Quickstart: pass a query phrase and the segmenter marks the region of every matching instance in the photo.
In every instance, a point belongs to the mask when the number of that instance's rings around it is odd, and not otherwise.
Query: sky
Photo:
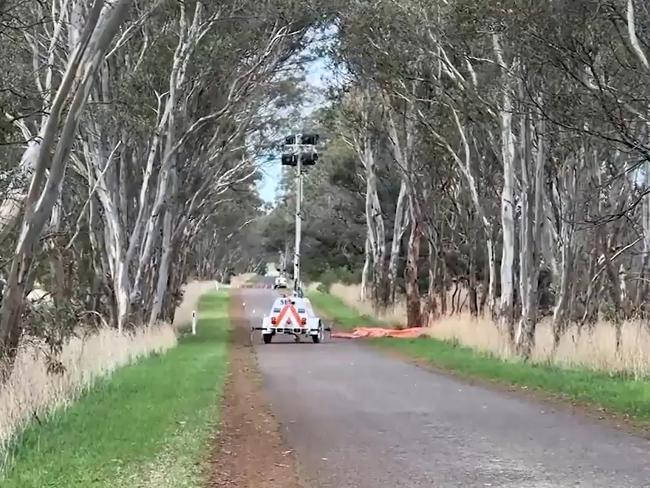
[[[327,58],[318,58],[305,63],[305,80],[310,90],[315,93],[314,97],[310,97],[310,101],[306,103],[302,106],[300,111],[303,117],[308,116],[315,110],[321,107],[325,104],[325,98],[322,93],[323,89],[328,86],[330,76]],[[272,202],[275,200],[276,190],[281,178],[282,171],[282,167],[280,163],[280,154],[277,154],[271,161],[260,164],[260,168],[263,174],[263,177],[258,185],[258,189],[261,197],[265,202]],[[301,127],[296,127],[297,132]]]

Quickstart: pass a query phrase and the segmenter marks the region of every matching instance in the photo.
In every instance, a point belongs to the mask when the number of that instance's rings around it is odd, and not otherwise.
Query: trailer
[[[317,344],[325,341],[325,334],[332,331],[314,312],[313,308],[308,298],[292,296],[290,297],[280,297],[275,300],[269,313],[263,317],[261,325],[252,327],[253,331],[261,331],[264,344],[270,344],[276,335],[292,335],[297,342],[303,337],[311,337],[312,341]]]

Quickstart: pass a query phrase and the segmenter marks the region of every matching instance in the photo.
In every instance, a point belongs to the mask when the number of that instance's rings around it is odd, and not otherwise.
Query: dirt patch
[[[222,423],[216,438],[209,467],[210,468],[208,488],[225,487],[250,488],[302,488],[297,473],[297,464],[293,453],[286,445],[280,433],[278,424],[272,415],[261,390],[261,379],[258,371],[253,349],[250,344],[247,326],[238,297],[233,293],[230,310],[233,326],[233,342],[230,355],[230,371],[225,393],[222,410]]]

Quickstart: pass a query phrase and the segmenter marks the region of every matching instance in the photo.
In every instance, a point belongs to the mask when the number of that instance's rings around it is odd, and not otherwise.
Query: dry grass
[[[322,283],[318,282],[311,282],[307,284],[307,289],[306,287],[307,292],[311,292],[316,291],[321,287]]]
[[[246,284],[247,283],[253,278],[257,276],[255,273],[245,273],[247,274],[243,274],[231,277],[230,283],[231,287],[235,288],[239,288]]]
[[[8,441],[30,421],[41,418],[54,409],[67,406],[94,382],[98,378],[108,375],[118,368],[150,354],[164,352],[176,345],[176,336],[172,326],[162,324],[149,328],[141,328],[129,334],[120,335],[116,330],[106,328],[86,337],[73,337],[63,348],[60,360],[65,369],[62,373],[54,374],[48,372],[46,356],[39,344],[31,344],[22,348],[17,357],[14,369],[8,381],[0,391],[0,455],[6,451]]]
[[[617,354],[615,343],[615,328],[611,323],[603,322],[596,323],[591,329],[583,329],[581,334],[576,326],[571,326],[562,337],[559,346],[554,351],[551,319],[544,319],[537,327],[532,360],[537,363],[551,364],[562,367],[583,368],[600,371],[630,373],[638,377],[650,377],[650,331],[645,323],[630,322],[623,324],[623,341],[621,349]],[[506,359],[511,359],[514,355],[505,333],[490,320],[473,318],[464,313],[457,316],[441,318],[429,330],[429,336],[443,340],[457,342],[462,345]]]
[[[352,308],[364,315],[375,317],[392,325],[402,327],[406,325],[406,305],[404,299],[398,298],[394,306],[383,313],[377,314],[374,311],[372,305],[369,301],[361,301],[361,289],[360,285],[353,285],[333,284],[330,288],[329,293],[341,299],[347,306]]]
[[[375,313],[370,302],[361,300],[361,285],[355,285],[333,284],[330,288],[330,293],[339,298],[348,306],[356,310],[365,315],[373,316],[394,326],[404,327],[407,325],[406,320],[406,302],[404,297],[397,297],[396,302],[393,307],[381,313]],[[452,309],[452,303],[455,303],[459,313],[469,312],[468,295],[466,291],[460,287],[455,295],[453,291],[447,292],[447,300],[448,308]],[[422,302],[424,310],[424,296]]]
[[[10,439],[30,421],[46,416],[52,410],[69,405],[97,379],[110,374],[115,370],[150,354],[163,352],[175,346],[177,342],[175,328],[191,322],[192,311],[198,306],[199,297],[207,291],[215,288],[215,282],[196,282],[186,284],[183,301],[176,311],[174,326],[161,324],[151,328],[143,327],[128,335],[119,335],[116,330],[105,328],[87,337],[74,337],[64,347],[60,359],[65,370],[61,375],[48,373],[46,356],[39,344],[30,344],[22,347],[9,380],[0,390],[0,467]]]
[[[590,329],[583,329],[581,335],[576,326],[571,327],[563,336],[557,349],[553,349],[553,337],[550,319],[545,319],[537,327],[535,342],[532,358],[534,362],[554,365],[559,367],[582,368],[599,371],[630,373],[639,378],[650,376],[650,327],[646,324],[638,322],[626,322],[623,327],[623,341],[621,350],[617,353],[615,345],[615,328],[611,323],[599,322]],[[506,334],[492,321],[484,318],[475,319],[465,312],[455,315],[442,318],[435,322],[428,332],[431,337],[441,340],[452,342],[505,359],[514,359],[514,355]],[[332,286],[330,293],[340,298],[347,305],[366,315],[374,315],[371,304],[360,301],[359,286],[347,286],[338,284]],[[377,317],[393,325],[405,325],[405,309],[402,301],[384,317]]]
[[[177,329],[184,327],[191,323],[193,311],[198,309],[198,303],[201,296],[207,292],[216,289],[216,281],[193,281],[186,284],[183,288],[183,298],[182,302],[177,308],[175,312],[173,325]],[[223,285],[219,284],[220,289]]]

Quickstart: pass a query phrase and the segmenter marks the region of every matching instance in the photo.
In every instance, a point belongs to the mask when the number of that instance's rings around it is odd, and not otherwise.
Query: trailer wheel
[[[325,338],[324,329],[323,325],[319,321],[319,326],[318,333],[317,335],[313,335],[311,336],[314,343],[317,344],[324,342]]]
[[[262,334],[263,338],[264,344],[269,344],[272,342],[273,334]]]

